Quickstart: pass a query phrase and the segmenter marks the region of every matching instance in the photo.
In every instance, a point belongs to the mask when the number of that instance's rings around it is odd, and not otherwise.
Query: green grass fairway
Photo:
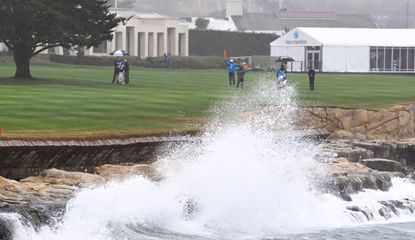
[[[290,80],[298,83],[299,89],[299,94],[303,104],[312,105],[317,105],[336,106],[350,108],[378,109],[390,107],[397,104],[403,104],[411,102],[415,102],[415,75],[371,74],[317,74],[315,82],[315,92],[309,92],[308,77],[304,74],[289,74]]]
[[[175,70],[131,68],[131,85],[111,85],[113,69],[109,67],[85,67],[65,65],[32,65],[32,73],[37,79],[28,81],[8,79],[14,72],[14,64],[5,64],[0,66],[0,126],[4,136],[12,138],[19,137],[51,137],[62,138],[71,137],[140,135],[192,129],[201,121],[210,115],[211,106],[216,102],[233,95],[236,91],[227,86],[227,73],[223,70]],[[415,101],[415,76],[377,75],[364,75],[316,74],[316,92],[309,93],[306,74],[289,74],[290,81],[297,82],[301,103],[306,104],[369,108],[385,108],[397,104]],[[259,73],[247,73],[245,86],[254,86],[253,78],[258,78]],[[271,80],[275,77],[271,74],[267,74]]]
[[[133,135],[151,133],[166,132],[191,128],[198,122],[209,115],[210,105],[232,92],[224,83],[224,71],[212,71],[133,69],[130,72],[131,81],[129,85],[115,85],[111,83],[113,71],[110,67],[88,67],[53,65],[32,65],[32,74],[39,79],[29,81],[8,79],[4,77],[13,75],[14,69],[13,65],[0,66],[0,126],[3,130],[4,135],[9,137],[26,136],[56,136],[61,137],[83,135]]]

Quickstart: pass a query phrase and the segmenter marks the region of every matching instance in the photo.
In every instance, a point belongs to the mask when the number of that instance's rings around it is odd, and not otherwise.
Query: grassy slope
[[[40,79],[29,81],[20,81],[5,79],[0,79],[0,125],[7,133],[16,135],[20,132],[38,134],[42,132],[85,134],[92,132],[115,132],[135,133],[166,131],[174,129],[181,129],[188,123],[207,116],[209,108],[213,102],[227,95],[228,88],[224,88],[223,71],[200,71],[182,70],[176,71],[144,69],[132,69],[131,74],[131,85],[111,85],[112,75],[112,68],[96,68],[65,66],[41,66],[32,67],[32,74]],[[11,76],[14,68],[8,65],[0,67],[0,77]]]
[[[10,64],[0,65],[0,126],[9,137],[24,136],[59,136],[101,134],[130,134],[151,133],[183,129],[192,125],[191,123],[207,117],[211,106],[215,102],[232,95],[235,91],[227,86],[225,72],[220,70],[179,70],[131,69],[131,84],[127,86],[111,84],[112,69],[103,67],[83,67],[56,65],[33,65],[32,74],[40,79],[28,81],[18,81],[5,78],[12,75],[15,67]],[[330,105],[347,107],[380,108],[415,100],[415,76],[373,75],[317,75],[315,93],[309,93],[306,74],[289,74],[290,80],[298,84],[300,99],[307,104]],[[252,85],[252,79],[255,74],[248,73],[246,85]],[[269,73],[270,80],[274,77]]]
[[[306,74],[292,74],[288,76],[300,84],[300,96],[303,101],[308,104],[319,105],[324,105],[346,107],[372,109],[387,108],[397,104],[402,104],[415,101],[415,75],[386,75],[364,74],[317,74],[315,83],[316,89],[316,93],[311,93],[308,89],[308,82]]]

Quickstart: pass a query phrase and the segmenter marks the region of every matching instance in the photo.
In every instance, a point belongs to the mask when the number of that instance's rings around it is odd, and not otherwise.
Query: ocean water
[[[324,230],[312,233],[292,235],[273,239],[278,240],[289,240],[293,239],[300,240],[360,240],[411,240],[415,239],[415,222],[413,221],[411,222],[393,223],[377,224],[373,224],[361,226],[349,227],[338,228],[329,230]]]
[[[7,215],[15,224],[15,240],[70,240],[77,239],[100,240],[155,239],[332,239],[395,239],[399,240],[414,239],[415,213],[402,210],[387,220],[379,215],[380,200],[392,200],[415,199],[415,184],[408,179],[393,179],[393,187],[387,192],[369,190],[352,196],[353,202],[346,202],[332,195],[323,193],[314,186],[314,178],[325,174],[323,165],[316,160],[321,150],[318,143],[301,138],[293,125],[297,108],[297,93],[295,85],[278,90],[270,79],[260,79],[256,88],[249,92],[235,92],[235,96],[214,106],[212,119],[206,124],[205,131],[196,142],[173,146],[166,146],[156,165],[163,175],[163,181],[153,182],[137,175],[121,182],[111,182],[103,186],[79,191],[75,197],[68,202],[65,215],[55,224],[36,229],[24,224],[17,215]],[[374,218],[370,222],[362,215],[354,214],[347,210],[347,206],[358,206],[372,213]]]

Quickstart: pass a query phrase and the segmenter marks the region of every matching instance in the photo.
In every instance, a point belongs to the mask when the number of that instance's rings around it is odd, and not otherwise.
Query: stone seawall
[[[398,106],[384,110],[373,110],[349,109],[330,107],[307,107],[302,109],[300,116],[299,124],[326,130],[331,133],[331,137],[335,138],[352,137],[362,139],[383,139],[394,140],[414,137],[415,121],[415,104],[410,104],[405,106]]]
[[[7,140],[0,140],[0,176],[11,179],[20,179],[36,175],[46,169],[55,168],[67,171],[91,172],[93,168],[107,164],[146,163],[150,163],[156,160],[158,154],[163,150],[163,146],[185,142],[189,142],[200,141],[196,135],[186,135],[184,136],[173,136],[147,137],[105,140],[83,141],[70,140],[68,141],[29,141]],[[308,138],[326,138],[328,135],[326,131],[314,130],[310,130],[305,133],[303,137]]]
[[[76,171],[89,172],[92,168],[106,164],[143,163],[148,163],[155,160],[155,156],[160,149],[160,146],[167,144],[195,140],[190,136],[178,136],[174,137],[148,137],[108,140],[84,141],[32,141],[0,140],[0,176],[12,179],[21,179],[30,176],[37,175],[45,169],[56,168],[68,171]]]
[[[90,172],[92,168],[106,164],[143,163],[153,162],[160,148],[164,144],[187,141],[197,141],[196,137],[190,135],[186,136],[150,137],[87,141],[34,141],[0,140],[0,176],[12,179],[20,179],[30,176],[37,175],[45,169],[56,168],[68,171],[75,171]],[[331,138],[350,138],[368,140],[374,139],[393,140],[405,139],[414,137],[415,121],[415,103],[405,106],[399,106],[385,110],[377,110],[348,109],[328,107],[306,107],[301,109],[298,120],[298,127],[314,128],[317,133],[306,133],[310,136],[316,137],[330,135]],[[396,148],[396,153],[392,157],[387,154],[391,152],[390,147],[374,157],[394,159],[412,168],[413,163],[412,158],[414,143],[409,147]],[[372,149],[377,153],[381,151],[377,149]]]

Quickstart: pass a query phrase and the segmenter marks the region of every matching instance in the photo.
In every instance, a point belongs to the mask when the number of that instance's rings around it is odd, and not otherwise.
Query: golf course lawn
[[[10,79],[15,69],[14,64],[2,64],[0,68],[0,125],[3,137],[54,137],[59,138],[97,136],[118,136],[163,133],[194,128],[211,114],[211,107],[216,103],[237,93],[227,85],[227,73],[223,70],[179,70],[132,68],[130,72],[130,85],[115,85],[111,83],[113,71],[112,67],[91,67],[53,64],[36,64],[31,67],[34,80],[20,80]],[[415,75],[325,74],[316,74],[316,89],[314,93],[308,92],[307,74],[288,74],[289,79],[297,84],[301,104],[323,105],[364,108],[386,108],[394,105],[415,101]],[[255,86],[255,81],[262,73],[247,73],[245,84],[247,88]],[[273,76],[270,72],[265,75],[271,80]]]

